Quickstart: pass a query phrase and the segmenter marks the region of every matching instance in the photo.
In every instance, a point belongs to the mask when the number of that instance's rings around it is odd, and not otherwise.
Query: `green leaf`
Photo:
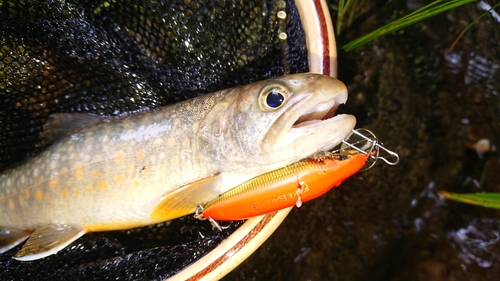
[[[454,47],[460,39],[465,33],[465,32],[475,24],[483,17],[490,13],[492,11],[500,6],[500,3],[497,3],[487,11],[482,14],[478,17],[464,29],[454,41],[449,48],[447,52],[448,53],[450,53]]]
[[[392,22],[346,44],[342,48],[347,52],[359,47],[380,37],[389,34],[433,16],[450,10],[457,7],[470,3],[475,2],[475,0],[453,0],[442,3],[442,0],[437,0],[401,18]]]
[[[437,192],[442,196],[448,199],[469,204],[498,209],[500,209],[500,193],[469,193],[461,194],[444,191]]]

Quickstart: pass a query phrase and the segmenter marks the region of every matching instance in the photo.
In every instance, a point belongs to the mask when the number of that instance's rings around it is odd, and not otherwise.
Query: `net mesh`
[[[61,112],[84,112],[108,116],[124,115],[161,106],[217,90],[283,74],[283,55],[277,35],[278,31],[277,6],[275,1],[145,1],[109,0],[105,1],[69,0],[20,0],[10,1],[0,0],[0,170],[21,162],[43,149],[39,135],[43,125],[50,114]],[[21,263],[10,258],[19,247],[0,256],[0,280],[85,279],[101,278],[126,280],[131,279],[159,279],[173,274],[214,247],[239,224],[221,233],[211,231],[209,224],[186,217],[169,223],[126,231],[88,234],[56,255],[30,263]],[[288,45],[291,73],[307,71],[307,57],[303,31],[293,1],[286,1]]]
[[[283,73],[281,49],[277,37],[278,20],[276,16],[277,8],[273,1],[196,1],[192,0],[176,1],[39,1],[1,1],[0,16],[0,169],[25,159],[40,150],[39,133],[49,114],[60,112],[85,112],[103,115],[119,115],[164,105],[228,87],[244,84]],[[292,72],[303,71],[307,68],[303,40],[298,17],[294,11],[289,11],[288,28]]]

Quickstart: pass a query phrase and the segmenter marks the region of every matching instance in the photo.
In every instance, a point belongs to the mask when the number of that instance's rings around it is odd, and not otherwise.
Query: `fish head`
[[[201,155],[210,158],[204,162],[216,165],[224,172],[258,174],[279,168],[307,157],[319,151],[329,150],[338,145],[354,128],[356,121],[355,116],[344,114],[335,116],[335,112],[340,104],[346,103],[347,97],[347,88],[342,82],[332,77],[309,73],[288,75],[220,92],[222,96],[202,121],[199,128],[197,139]]]

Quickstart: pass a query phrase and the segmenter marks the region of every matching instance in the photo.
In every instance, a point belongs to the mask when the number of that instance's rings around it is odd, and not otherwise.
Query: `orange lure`
[[[369,156],[360,153],[343,160],[337,160],[335,156],[318,159],[306,159],[292,164],[280,169],[269,172],[254,178],[228,191],[209,203],[197,212],[197,218],[205,218],[211,220],[240,220],[280,210],[295,205],[299,207],[305,202],[316,198],[324,194],[332,188],[338,186],[343,181],[361,169],[365,164]]]

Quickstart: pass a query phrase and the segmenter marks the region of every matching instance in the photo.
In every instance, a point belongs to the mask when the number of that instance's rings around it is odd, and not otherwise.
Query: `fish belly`
[[[189,135],[193,130],[193,124],[188,122],[181,124],[172,115],[162,116],[145,115],[142,119],[132,118],[116,123],[105,123],[73,135],[51,147],[26,163],[0,176],[0,227],[30,230],[51,223],[62,223],[82,226],[91,231],[122,229],[159,222],[149,218],[151,210],[160,197],[178,187],[197,180],[211,173],[203,165],[199,165],[199,161],[195,161],[195,148]],[[160,111],[155,115],[162,115]]]

